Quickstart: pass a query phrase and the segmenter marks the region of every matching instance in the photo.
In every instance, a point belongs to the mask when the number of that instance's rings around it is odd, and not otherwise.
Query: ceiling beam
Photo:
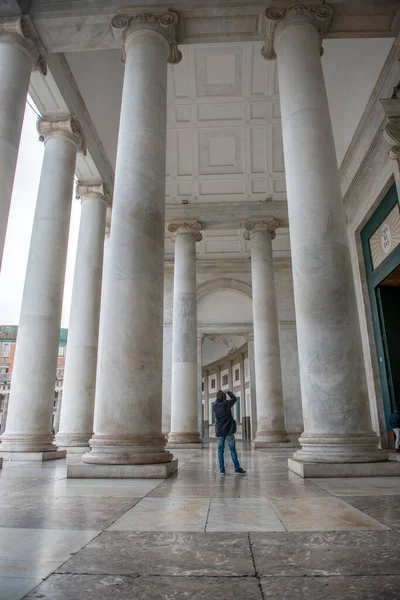
[[[49,53],[69,52],[102,49],[118,49],[119,45],[112,35],[110,25],[112,16],[117,13],[122,0],[33,0],[30,6],[29,13],[44,45]],[[178,42],[182,44],[251,41],[265,41],[266,29],[265,9],[269,2],[258,0],[253,0],[250,5],[243,0],[241,3],[231,0],[229,6],[222,0],[213,2],[209,1],[178,0],[170,6],[179,14]],[[400,6],[398,0],[372,0],[348,1],[330,0],[335,14],[331,26],[325,38],[344,38],[395,37],[400,31]],[[153,9],[152,2],[137,0],[129,2],[129,8],[144,6],[149,10]],[[287,0],[274,0],[274,5],[283,6],[288,4]]]

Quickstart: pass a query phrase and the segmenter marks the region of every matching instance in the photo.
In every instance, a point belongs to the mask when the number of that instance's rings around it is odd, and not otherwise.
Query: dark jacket
[[[216,437],[225,437],[236,432],[236,421],[233,419],[231,410],[233,406],[237,401],[237,397],[232,392],[228,392],[230,399],[220,400],[217,399],[213,404],[213,408],[215,419],[215,433]]]
[[[392,428],[393,429],[399,429],[400,427],[400,414],[398,413],[392,413],[390,417],[390,425]]]

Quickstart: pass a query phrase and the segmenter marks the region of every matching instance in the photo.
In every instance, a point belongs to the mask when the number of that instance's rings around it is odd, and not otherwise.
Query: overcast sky
[[[39,142],[36,127],[37,116],[31,107],[27,105],[26,109],[12,197],[3,262],[0,277],[0,325],[17,325],[19,322],[25,275],[27,264],[33,221],[44,150],[44,144]],[[64,297],[62,321],[61,327],[68,327],[69,316],[80,214],[80,203],[74,199],[72,203],[71,220]]]

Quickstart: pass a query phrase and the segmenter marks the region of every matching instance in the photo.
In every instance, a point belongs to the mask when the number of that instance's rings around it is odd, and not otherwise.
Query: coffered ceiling
[[[168,78],[166,196],[166,208],[188,203],[188,208],[197,206],[204,215],[206,205],[238,205],[244,203],[286,203],[286,193],[278,84],[276,61],[265,61],[261,54],[262,42],[181,45],[183,58],[181,64],[168,66]],[[331,110],[338,160],[342,160],[392,44],[392,39],[326,40],[323,64]],[[124,69],[119,50],[99,50],[90,52],[66,53],[66,59],[113,168],[115,164]],[[224,228],[222,222],[220,227],[207,228],[197,248],[199,259],[248,258],[249,249],[240,229]],[[274,241],[274,256],[284,258],[290,256],[289,234],[286,221]],[[173,258],[173,243],[166,239],[166,259]]]

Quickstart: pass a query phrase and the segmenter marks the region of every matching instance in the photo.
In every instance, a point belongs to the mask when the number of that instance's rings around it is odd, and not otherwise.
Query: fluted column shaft
[[[161,430],[162,398],[162,354],[164,270],[166,126],[167,64],[170,48],[171,31],[168,23],[176,22],[176,15],[169,12],[162,15],[141,14],[130,17],[123,15],[114,18],[112,24],[114,30],[124,41],[125,73],[122,98],[110,240],[110,255],[105,275],[107,282],[102,310],[102,327],[98,361],[98,373],[94,423],[94,435],[90,441],[91,450],[82,457],[88,467],[103,465],[154,465],[170,462],[173,457],[165,448],[165,438]],[[146,476],[156,476],[156,470],[147,468]],[[134,476],[139,470],[130,469],[128,476]],[[108,468],[106,476],[115,472]]]
[[[270,444],[283,443],[288,441],[285,427],[280,354],[278,321],[275,290],[274,271],[272,248],[272,237],[275,236],[274,230],[279,224],[274,220],[270,222],[252,223],[246,224],[246,237],[251,239],[251,260],[253,304],[254,350],[256,386],[257,394],[257,430],[254,442],[254,447],[264,447]]]
[[[95,393],[101,293],[106,212],[108,200],[102,183],[96,185],[82,183],[78,185],[77,191],[82,203],[81,215],[74,280],[72,293],[67,352],[59,432],[55,438],[58,446],[73,452],[84,451],[93,433],[93,421]]]
[[[23,17],[0,19],[0,164],[0,261],[0,266],[3,254],[11,198],[26,102],[32,68],[40,69],[45,75],[46,69],[45,64],[25,23]]]
[[[180,225],[175,223],[169,225],[168,230],[174,231],[175,247],[174,278],[172,355],[171,412],[171,431],[169,435],[168,447],[202,447],[198,425],[198,400],[197,365],[197,313],[196,290],[196,256],[195,243],[201,239],[199,223]]]
[[[45,150],[35,213],[21,311],[6,430],[1,439],[0,451],[19,452],[50,452],[56,450],[51,431],[51,426],[57,363],[64,281],[75,165],[78,147],[83,149],[81,135],[76,121],[69,118],[64,120],[48,119],[38,119],[38,130],[45,144]]]
[[[300,5],[287,11],[277,27],[274,41],[278,64],[279,85],[282,115],[283,140],[287,188],[297,330],[304,423],[304,432],[300,440],[302,449],[295,454],[295,459],[304,462],[363,462],[386,460],[387,454],[378,451],[378,439],[372,430],[351,262],[330,116],[320,56],[320,32],[325,18],[331,18],[332,9],[328,6],[308,7]]]

